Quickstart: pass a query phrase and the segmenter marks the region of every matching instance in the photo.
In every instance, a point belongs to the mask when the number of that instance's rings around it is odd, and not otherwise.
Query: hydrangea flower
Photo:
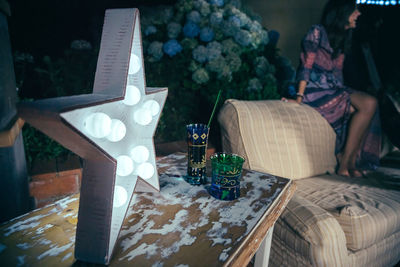
[[[244,13],[242,12],[237,13],[239,14],[233,15],[235,16],[239,19],[240,23],[240,27],[248,27],[252,22],[250,18]]]
[[[210,4],[203,0],[198,0],[194,2],[193,5],[195,8],[195,9],[199,11],[202,16],[208,16],[210,13]]]
[[[218,72],[217,78],[221,80],[225,80],[229,82],[231,82],[232,78],[232,73],[228,65],[225,65],[219,73]]]
[[[211,12],[210,19],[210,24],[213,26],[217,26],[221,23],[223,19],[223,15],[222,12],[217,11],[212,13]]]
[[[90,50],[92,47],[90,43],[88,41],[84,40],[75,40],[71,42],[71,48],[77,50]]]
[[[248,28],[250,29],[247,29],[251,32],[253,32],[260,33],[262,29],[262,28],[261,24],[257,21],[252,21],[254,22],[250,23]]]
[[[196,62],[197,61],[191,60],[190,64],[189,65],[189,69],[192,73],[193,72],[200,68],[201,65]]]
[[[198,41],[196,39],[190,38],[185,38],[181,41],[181,45],[182,45],[184,49],[192,50],[196,47],[198,46]]]
[[[247,89],[247,91],[251,92],[255,92],[259,91],[263,88],[262,84],[260,80],[256,78],[253,78],[249,80],[248,85],[246,89]]]
[[[211,28],[207,27],[203,28],[202,28],[200,32],[200,40],[204,42],[209,42],[213,40],[214,38],[214,32]]]
[[[237,54],[236,54],[231,53],[226,56],[226,61],[232,72],[236,72],[240,69],[242,62],[240,58]]]
[[[208,82],[209,78],[209,75],[207,71],[203,68],[200,68],[193,72],[192,77],[193,81],[199,84],[203,84]]]
[[[157,32],[157,28],[155,26],[151,25],[149,27],[148,25],[144,31],[144,34],[147,36],[153,34]]]
[[[202,63],[206,62],[208,58],[207,55],[208,51],[207,48],[201,45],[199,45],[192,51],[192,55],[194,59],[198,62]]]
[[[153,58],[153,61],[158,61],[162,58],[164,53],[163,54],[162,48],[163,50],[163,45],[162,43],[157,41],[153,41],[149,46],[147,51],[149,55]]]
[[[186,15],[186,18],[188,22],[191,22],[196,24],[200,23],[201,19],[201,16],[199,12],[195,10],[192,11]]]
[[[192,10],[193,10],[193,1],[183,0],[178,0],[177,4],[174,6],[176,6],[178,11],[184,13],[188,12]]]
[[[167,25],[167,34],[170,39],[176,39],[180,33],[182,28],[180,24],[175,22],[172,22]]]
[[[235,42],[230,38],[223,41],[222,42],[222,52],[225,54],[229,54],[233,53],[234,54],[238,54],[240,55],[242,51],[241,47]]]
[[[199,34],[200,30],[199,26],[196,24],[191,22],[187,22],[184,26],[183,28],[183,32],[186,37],[194,38],[195,37]]]
[[[235,15],[233,15],[228,18],[229,23],[231,23],[234,27],[239,28],[241,27],[241,21],[239,17]]]
[[[229,3],[230,5],[234,6],[234,7],[239,9],[240,7],[241,9],[241,0],[230,0]]]
[[[269,33],[265,30],[262,30],[260,34],[261,36],[261,43],[265,45],[267,45],[270,41],[270,37]]]
[[[216,6],[220,7],[224,5],[224,0],[209,0],[208,2],[212,5],[216,5]]]
[[[206,70],[207,68],[209,71],[218,73],[222,72],[224,67],[227,65],[224,57],[222,56],[220,56],[214,59],[209,61],[206,66]]]
[[[229,36],[234,36],[237,31],[239,31],[240,28],[236,26],[232,22],[227,20],[223,20],[220,25],[220,28],[224,35]]]
[[[296,95],[296,90],[294,86],[292,85],[291,84],[288,88],[288,94],[293,97],[294,96]]]
[[[168,55],[172,57],[173,56],[182,51],[182,47],[177,40],[173,39],[171,39],[163,45],[163,51]]]
[[[210,60],[215,59],[221,55],[221,44],[218,42],[215,41],[208,43],[206,49],[207,47],[207,53],[206,51],[207,59]]]
[[[234,40],[240,45],[245,47],[249,45],[251,41],[251,36],[249,31],[243,30],[239,30],[234,36]]]
[[[267,73],[268,73],[269,66],[269,62],[268,61],[264,56],[260,56],[255,59],[253,63],[255,68],[255,71],[258,77],[262,77]]]

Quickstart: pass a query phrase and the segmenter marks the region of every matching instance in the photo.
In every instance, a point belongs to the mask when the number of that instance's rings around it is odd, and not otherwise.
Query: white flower
[[[167,26],[167,34],[170,39],[176,39],[180,33],[181,31],[182,26],[178,23],[174,22],[170,22]]]
[[[207,47],[207,59],[210,60],[214,59],[220,56],[221,54],[221,44],[219,42],[215,41],[208,43]]]
[[[164,53],[163,53],[162,49],[163,45],[163,43],[157,41],[153,41],[149,46],[147,51],[149,55],[151,55],[153,59],[153,61],[158,61],[162,58]]]
[[[200,23],[201,20],[201,16],[199,12],[195,10],[192,11],[186,15],[186,18],[187,20],[196,24]]]
[[[199,84],[203,84],[209,81],[209,75],[207,71],[203,68],[200,68],[193,72],[192,77],[193,81],[194,81]]]
[[[192,52],[192,55],[195,60],[201,63],[203,63],[207,61],[208,57],[207,58],[208,49],[202,45],[198,45]]]

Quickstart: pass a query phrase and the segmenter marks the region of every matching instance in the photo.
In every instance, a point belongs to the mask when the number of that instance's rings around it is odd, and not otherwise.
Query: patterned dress
[[[340,153],[344,149],[349,121],[351,116],[350,109],[351,105],[350,96],[354,91],[343,84],[343,70],[344,54],[340,54],[337,58],[332,58],[333,49],[330,46],[327,33],[322,25],[313,25],[303,40],[299,67],[297,71],[297,81],[303,80],[307,81],[307,86],[304,95],[303,102],[315,108],[330,124],[336,133],[336,146],[335,150],[336,154]],[[363,141],[362,146],[357,159],[357,167],[363,169],[376,169],[379,164],[379,158],[381,139],[381,131],[378,110],[372,119],[370,127]]]

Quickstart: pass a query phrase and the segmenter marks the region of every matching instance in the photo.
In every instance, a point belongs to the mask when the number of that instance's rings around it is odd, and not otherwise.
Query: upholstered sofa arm
[[[274,243],[283,243],[298,253],[301,252],[300,258],[311,260],[311,265],[316,266],[349,266],[349,258],[346,246],[346,237],[341,227],[335,218],[328,212],[302,197],[295,195],[288,204],[275,226],[274,233]],[[282,259],[278,259],[283,253],[272,253],[273,258],[272,261],[276,264],[282,263]],[[282,258],[288,259],[292,256],[295,261],[299,262],[299,258],[296,259],[296,255],[286,255]]]
[[[310,177],[328,172],[333,172],[336,162],[334,152],[336,135],[330,125],[319,113],[309,106],[275,100],[253,101],[242,101],[230,99],[225,102],[219,114],[218,119],[221,127],[222,145],[224,151],[239,154],[246,158],[245,168],[268,173],[279,176],[295,179]]]

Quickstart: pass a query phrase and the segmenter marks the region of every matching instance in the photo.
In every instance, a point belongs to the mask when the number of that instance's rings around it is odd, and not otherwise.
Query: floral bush
[[[223,100],[228,98],[247,99],[275,99],[279,97],[278,87],[283,86],[292,79],[294,72],[289,61],[279,55],[274,46],[269,44],[269,32],[261,26],[259,19],[248,12],[244,12],[239,0],[180,0],[173,6],[162,6],[157,8],[141,9],[141,25],[146,68],[146,78],[149,86],[168,86],[169,94],[157,132],[156,136],[159,141],[166,141],[183,139],[185,135],[185,124],[197,122],[207,123],[217,95],[219,90],[222,90]],[[217,126],[215,118],[212,128]]]

